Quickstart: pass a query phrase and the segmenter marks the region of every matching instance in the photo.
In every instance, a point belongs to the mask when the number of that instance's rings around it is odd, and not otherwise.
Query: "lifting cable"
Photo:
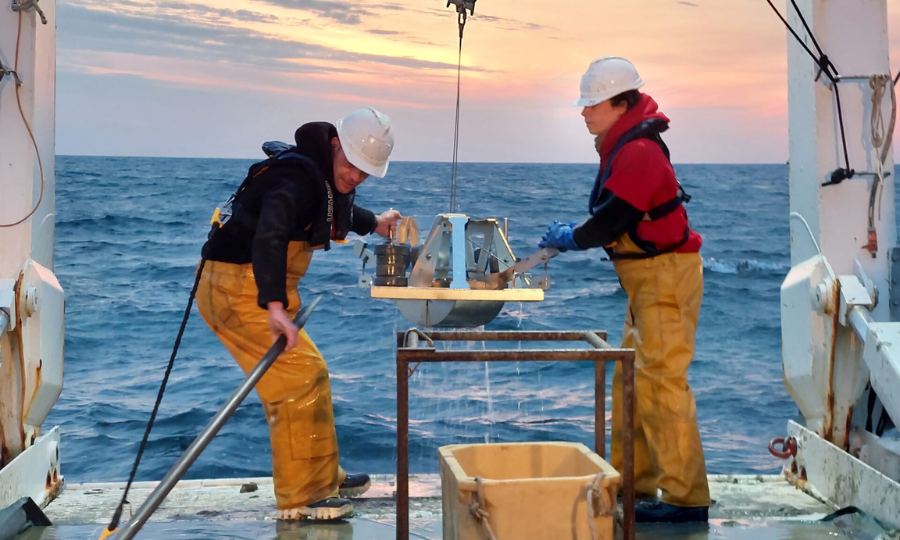
[[[149,419],[119,505],[117,507],[108,526],[104,529],[99,538],[101,540],[107,538],[117,531],[125,505],[130,503],[127,499],[130,488],[135,478],[143,453],[145,449],[174,364],[175,359],[186,327],[196,294],[205,264],[207,260],[204,256],[199,263],[195,278],[186,308],[184,312],[183,319],[175,340],[172,352],[161,383],[156,400]],[[213,235],[219,226],[214,224]]]
[[[837,69],[833,63],[823,51],[806,21],[795,0],[790,0],[807,34],[810,38],[818,54],[813,52],[777,9],[771,0],[766,0],[769,5],[796,40],[816,63],[819,69],[816,81],[824,74],[830,81],[834,90],[838,116],[845,167],[836,169],[831,175],[830,180],[822,185],[830,185],[837,184],[854,176],[857,172],[850,168],[839,88],[841,78]]]
[[[464,30],[467,19],[467,8],[471,14],[474,14],[474,5],[476,0],[467,1],[465,0],[448,0],[447,7],[452,4],[457,6],[459,34],[459,40],[457,90],[455,114],[455,124],[451,180],[451,193],[450,212],[455,213],[457,209],[456,195],[457,187],[458,155],[459,124],[460,120],[461,68],[461,56]]]
[[[13,68],[11,69],[0,64],[0,82],[7,74],[14,79],[16,101],[20,115],[31,140],[37,159],[40,177],[40,189],[38,199],[34,206],[23,218],[11,223],[0,223],[0,228],[10,228],[22,224],[36,213],[42,202],[45,189],[45,179],[42,161],[35,136],[23,110],[20,92],[22,82],[18,74],[19,55],[22,30],[22,12],[33,7],[39,14],[43,24],[47,24],[47,20],[34,0],[27,4],[13,3],[13,11],[18,11],[18,24]]]

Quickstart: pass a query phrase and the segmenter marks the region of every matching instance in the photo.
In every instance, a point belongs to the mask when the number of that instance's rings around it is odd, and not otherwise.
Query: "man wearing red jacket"
[[[589,201],[590,217],[582,224],[552,223],[539,245],[567,251],[603,247],[609,255],[629,300],[621,346],[636,349],[635,492],[643,499],[636,508],[637,522],[684,522],[707,521],[710,499],[702,447],[697,426],[695,401],[687,380],[687,370],[693,357],[695,336],[703,289],[700,235],[690,228],[684,204],[689,199],[677,181],[660,133],[668,129],[669,120],[650,96],[637,91],[644,84],[635,67],[625,58],[605,57],[594,60],[582,79],[579,105],[602,161]],[[613,383],[613,421],[612,464],[621,471],[622,459],[621,420],[621,368],[617,366]]]

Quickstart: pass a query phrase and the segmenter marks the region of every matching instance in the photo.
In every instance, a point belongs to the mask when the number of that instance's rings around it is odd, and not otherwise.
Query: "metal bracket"
[[[446,8],[452,5],[456,5],[458,13],[464,13],[467,8],[469,10],[470,14],[474,15],[474,5],[476,0],[467,1],[463,0],[448,0]]]
[[[840,291],[840,296],[839,323],[844,326],[848,326],[848,313],[854,307],[858,306],[870,309],[873,307],[874,303],[866,288],[856,276],[840,276],[838,279]]]
[[[358,281],[358,287],[363,288],[370,288],[372,284],[371,276],[365,273],[366,266],[369,262],[374,261],[374,254],[371,250],[367,249],[368,244],[360,239],[353,243],[353,251],[356,256],[362,260],[362,266]]]
[[[865,288],[871,298],[872,302],[871,310],[877,307],[879,299],[878,296],[878,289],[874,282],[870,279],[868,277],[866,273],[858,259],[854,257],[854,274],[860,281]]]
[[[10,68],[0,64],[0,82],[4,77],[4,76],[8,75],[12,76],[15,81],[15,84],[17,87],[22,85],[21,79],[19,77],[16,71]]]

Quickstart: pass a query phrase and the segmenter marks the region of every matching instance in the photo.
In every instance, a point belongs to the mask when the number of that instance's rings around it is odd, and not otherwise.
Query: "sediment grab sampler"
[[[448,0],[447,7],[456,6],[459,29],[459,53],[456,106],[449,212],[437,215],[423,244],[418,244],[418,228],[414,219],[402,219],[396,234],[385,243],[371,246],[358,240],[353,250],[363,263],[358,284],[363,288],[370,288],[371,298],[394,299],[403,317],[416,326],[469,328],[481,326],[496,318],[506,302],[541,302],[550,283],[547,273],[547,262],[560,252],[551,248],[542,249],[521,260],[517,260],[508,242],[508,221],[504,219],[502,229],[499,220],[492,218],[479,219],[458,212],[457,187],[461,68],[461,55],[464,31],[468,14],[474,14],[475,1]],[[544,275],[535,279],[528,272],[543,264]],[[366,268],[376,267],[374,275],[366,274]]]
[[[413,324],[426,327],[477,327],[488,323],[500,313],[505,302],[541,302],[550,283],[546,273],[547,262],[559,252],[551,248],[542,249],[518,262],[507,240],[506,227],[501,228],[497,219],[476,219],[463,214],[448,213],[437,215],[424,243],[417,244],[416,222],[407,217],[401,221],[396,237],[369,249],[369,245],[359,240],[353,248],[363,262],[363,272],[360,276],[359,287],[370,288],[372,298],[391,299],[395,301],[402,315]],[[531,277],[528,271],[543,264],[544,274],[540,278]],[[364,273],[371,263],[376,267],[374,277]]]

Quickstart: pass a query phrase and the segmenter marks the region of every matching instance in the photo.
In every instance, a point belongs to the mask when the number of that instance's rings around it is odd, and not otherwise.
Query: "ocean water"
[[[74,157],[57,158],[56,274],[68,294],[65,389],[44,426],[61,425],[63,470],[68,482],[118,481],[127,479],[179,326],[212,210],[238,186],[251,160]],[[788,193],[786,165],[677,165],[677,174],[693,198],[688,207],[693,226],[704,236],[705,290],[694,361],[690,373],[709,473],[776,473],[780,463],[765,450],[770,438],[784,434],[786,421],[798,415],[781,377],[779,287],[789,268]],[[411,471],[437,472],[436,447],[450,443],[561,440],[593,443],[593,367],[576,363],[494,363],[421,366],[410,385]],[[368,292],[356,287],[360,264],[349,246],[317,253],[300,289],[304,297],[324,297],[306,328],[330,365],[342,466],[349,471],[384,473],[395,471],[395,333],[409,328],[392,303],[368,298]],[[476,217],[509,218],[510,244],[519,257],[530,254],[550,221],[583,219],[596,165],[463,164],[459,168],[458,202],[463,212]],[[141,481],[161,478],[243,378],[242,373],[194,309],[139,474]],[[626,299],[611,264],[601,260],[602,249],[560,255],[549,264],[553,284],[544,303],[508,305],[486,329],[607,329],[611,344],[620,341]],[[415,218],[427,230],[436,213],[448,211],[450,164],[402,162],[392,164],[388,180],[369,179],[358,191],[357,203],[376,211],[392,207]],[[254,392],[188,473],[189,478],[264,476],[271,474],[268,431],[260,404]]]

